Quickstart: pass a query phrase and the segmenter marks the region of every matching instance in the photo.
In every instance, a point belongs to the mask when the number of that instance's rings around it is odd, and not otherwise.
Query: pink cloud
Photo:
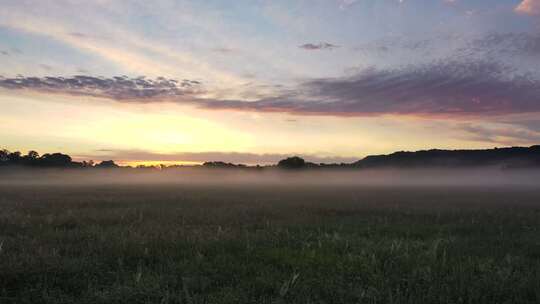
[[[540,15],[540,0],[523,0],[514,10],[518,13],[530,15]]]

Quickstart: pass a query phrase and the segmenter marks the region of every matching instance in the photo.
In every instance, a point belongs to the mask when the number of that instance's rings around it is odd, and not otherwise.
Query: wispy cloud
[[[201,91],[200,87],[201,83],[193,80],[181,80],[181,81],[159,77],[155,79],[147,79],[143,77],[134,78],[130,78],[126,76],[120,76],[109,78],[78,75],[71,77],[28,77],[6,78],[0,77],[0,88],[15,90],[28,90],[47,93],[97,97],[123,101],[135,100],[142,101],[156,101],[168,98],[178,99],[179,97],[193,94]]]
[[[507,32],[509,33],[491,33],[478,38],[474,39],[468,43],[469,45],[466,50],[480,52],[493,56],[498,55],[519,55],[540,56],[540,34],[528,33],[523,32],[519,33]]]
[[[26,22],[15,22],[13,15],[6,18],[0,18],[0,25],[11,29],[48,37],[89,53],[95,54],[129,71],[153,75],[175,75],[174,70],[135,52],[133,50],[129,50],[105,43],[96,41],[83,34],[74,34],[61,25],[37,19],[28,20],[28,18],[20,17]],[[0,12],[0,17],[3,17]]]
[[[339,0],[339,5],[340,9],[345,9],[350,6],[358,2],[360,0]]]
[[[540,140],[540,132],[522,126],[511,124],[484,125],[476,123],[468,123],[457,126],[461,131],[465,132],[464,139],[482,142],[487,142],[506,146],[521,145],[526,145],[537,144]]]
[[[70,30],[70,27],[54,20],[12,12],[6,12],[0,11],[0,25],[12,30],[34,34],[50,38],[82,51],[98,56],[135,75],[143,74],[153,77],[163,76],[176,77],[180,74],[187,73],[203,78],[218,85],[231,87],[240,86],[245,83],[245,79],[228,72],[216,68],[204,61],[197,58],[191,53],[186,53],[133,32],[124,30],[112,24],[103,25],[107,30],[99,34],[90,33]]]
[[[388,55],[395,56],[400,53],[407,52],[415,54],[420,54],[425,58],[432,58],[440,55],[441,51],[454,53],[454,57],[469,57],[484,58],[488,56],[492,58],[507,59],[509,54],[519,56],[524,55],[533,56],[540,55],[540,34],[533,32],[489,32],[476,35],[470,34],[441,34],[417,39],[400,36],[384,38],[368,42],[356,46],[352,49],[367,55]]]
[[[234,52],[235,50],[231,48],[223,47],[219,47],[217,48],[213,48],[212,51],[218,53],[225,54],[229,54]]]
[[[310,43],[304,44],[299,46],[299,48],[312,51],[313,50],[331,50],[339,47],[339,46],[329,43],[325,42],[321,42],[317,44]]]
[[[383,70],[374,68],[364,70],[351,77],[322,79],[307,81],[290,93],[281,96],[263,99],[254,102],[224,101],[207,102],[204,107],[215,108],[277,112],[301,114],[347,116],[358,116],[387,114],[455,116],[466,115],[476,115],[481,116],[498,114],[535,112],[540,111],[540,81],[529,75],[517,75],[513,69],[491,62],[469,62],[439,61],[434,63],[418,66],[408,66],[398,69]]]
[[[523,0],[514,10],[518,13],[530,15],[536,15],[534,16],[540,15],[540,0]]]
[[[420,40],[403,37],[397,37],[385,38],[361,44],[351,48],[356,51],[361,52],[367,55],[377,55],[388,54],[402,51],[406,51],[424,54],[429,51],[438,41],[454,41],[453,37],[446,35],[443,37],[436,37]]]
[[[396,69],[383,69],[371,68],[365,69],[350,77],[316,79],[303,82],[299,85],[280,90],[276,95],[249,101],[237,99],[219,99],[205,97],[205,92],[198,81],[185,80],[181,81],[159,77],[153,80],[123,77],[103,78],[88,76],[77,76],[68,78],[56,77],[34,77],[0,78],[0,87],[13,90],[23,89],[41,92],[102,97],[122,101],[187,103],[204,109],[292,113],[299,115],[364,116],[391,114],[401,115],[460,116],[468,115],[483,116],[518,113],[540,112],[540,81],[530,74],[519,74],[516,70],[495,62],[483,61],[450,61],[436,61],[429,64],[407,66]]]

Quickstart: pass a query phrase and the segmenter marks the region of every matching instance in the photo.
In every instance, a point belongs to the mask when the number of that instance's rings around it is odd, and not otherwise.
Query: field
[[[540,191],[532,187],[416,187],[280,185],[276,186],[144,185],[0,185],[0,303],[350,303],[540,303]]]

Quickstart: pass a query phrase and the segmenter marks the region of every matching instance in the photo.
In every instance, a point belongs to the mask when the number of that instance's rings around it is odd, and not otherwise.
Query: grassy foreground
[[[0,303],[491,303],[540,303],[540,191],[536,189],[332,187],[263,187],[255,188],[195,186],[132,186],[0,186]]]

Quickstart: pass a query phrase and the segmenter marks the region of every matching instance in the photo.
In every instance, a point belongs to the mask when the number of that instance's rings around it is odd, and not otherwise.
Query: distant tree
[[[2,149],[1,151],[0,149],[0,162],[5,163],[3,162],[8,162],[9,160],[9,156],[10,152],[7,150],[6,149]]]
[[[209,162],[204,162],[203,165],[205,167],[224,168],[229,167],[234,167],[234,165],[230,163],[226,163],[221,161],[211,161]]]
[[[112,160],[106,160],[108,161],[103,161],[96,165],[95,167],[100,168],[118,168],[119,166]]]
[[[39,156],[38,152],[31,150],[25,155],[21,157],[21,164],[23,165],[34,166],[38,164],[39,160]]]
[[[28,152],[27,155],[23,156],[22,159],[24,165],[28,165],[33,166],[38,164],[39,160],[39,153],[35,151],[32,150]]]
[[[39,158],[39,165],[49,167],[67,167],[71,165],[72,163],[72,158],[68,155],[60,153],[54,153],[50,154],[48,153],[43,155],[43,156]]]
[[[144,170],[159,170],[160,168],[159,166],[155,165],[138,165],[134,168]]]
[[[34,160],[39,158],[39,153],[33,150],[32,150],[28,152],[26,156],[29,159]]]
[[[21,159],[21,152],[17,151],[13,152],[11,152],[8,156],[8,160],[12,163],[14,164],[19,162]]]
[[[303,168],[307,165],[306,164],[305,160],[297,156],[293,156],[295,157],[290,157],[279,161],[278,166],[279,168],[288,169],[299,169]]]
[[[244,168],[247,166],[243,164],[238,164],[228,163],[221,161],[210,161],[212,162],[207,162],[203,163],[203,166],[209,168]]]
[[[85,168],[90,168],[95,166],[93,165],[95,165],[93,160],[88,160],[90,161],[83,161],[82,163],[82,167]]]

